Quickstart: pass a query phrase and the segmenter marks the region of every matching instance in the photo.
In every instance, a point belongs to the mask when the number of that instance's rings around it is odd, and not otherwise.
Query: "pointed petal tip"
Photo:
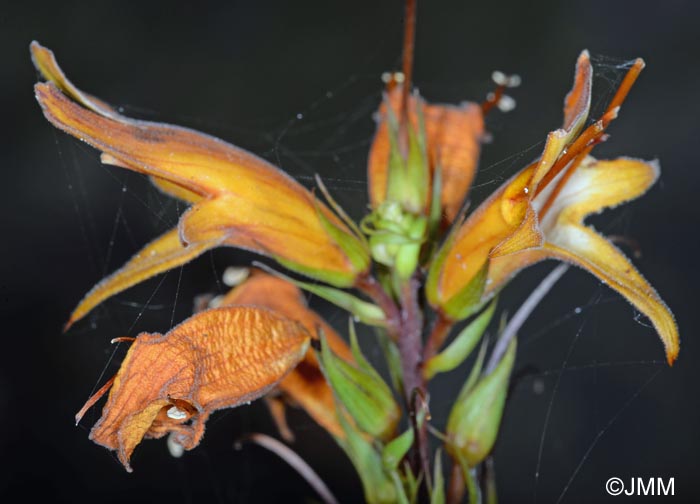
[[[40,72],[39,64],[38,60],[41,52],[46,52],[52,55],[52,51],[47,48],[43,46],[36,40],[32,40],[29,47],[30,49],[30,53],[32,61],[36,69]]]
[[[72,327],[73,326],[75,322],[81,318],[76,316],[76,312],[74,311],[70,316],[63,326],[62,331],[63,334],[67,333]]]
[[[673,367],[678,356],[678,349],[672,349],[674,350],[667,351],[667,362],[669,366],[669,367]]]

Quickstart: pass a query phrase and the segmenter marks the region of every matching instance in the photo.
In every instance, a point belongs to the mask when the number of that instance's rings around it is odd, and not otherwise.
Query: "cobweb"
[[[576,353],[584,341],[626,337],[608,332],[602,319],[606,305],[629,314],[622,299],[587,276],[588,298],[584,289],[562,295],[565,287],[555,288],[555,296],[567,298],[526,324],[520,339],[519,360],[514,374],[526,370],[517,381],[506,411],[505,430],[497,446],[496,463],[503,457],[505,474],[514,472],[509,441],[515,442],[514,451],[526,464],[517,468],[525,477],[518,479],[522,492],[506,491],[505,496],[531,502],[566,502],[575,483],[616,424],[664,369],[662,359],[600,360]],[[381,83],[377,75],[352,74],[337,86],[322,93],[317,100],[301,106],[291,117],[274,120],[264,126],[224,130],[221,124],[207,124],[207,120],[175,117],[175,121],[214,133],[235,144],[240,134],[254,146],[251,150],[285,170],[307,187],[312,187],[314,174],[319,173],[334,196],[358,220],[367,210],[365,166],[374,124],[371,118],[381,99]],[[82,253],[95,282],[115,270],[144,244],[175,225],[185,205],[162,194],[138,175],[99,163],[95,150],[57,134],[56,148],[66,175],[66,186],[82,240]],[[227,265],[245,265],[258,256],[226,250],[208,253],[190,265],[177,268],[102,304],[72,331],[81,334],[104,334],[104,342],[116,336],[134,336],[145,329],[165,331],[191,314],[194,295],[205,292],[217,295],[227,291],[220,278]],[[626,382],[630,387],[611,405],[587,395],[575,397],[575,402],[596,409],[597,424],[591,427],[575,421],[567,433],[563,412],[572,402],[564,396],[582,382],[604,396],[610,383]],[[538,156],[543,142],[538,142],[482,167],[475,189],[477,194],[488,194],[524,164]],[[591,116],[599,116],[631,62],[596,55],[592,59],[596,67],[595,98]],[[466,374],[466,366],[449,378],[435,379],[432,402],[433,418],[446,418],[453,394]],[[206,459],[209,434],[235,415],[237,428],[260,427],[245,407],[218,413],[209,423],[209,432],[197,451]],[[86,399],[114,372],[126,349],[120,342],[109,351]],[[600,229],[624,235],[634,211],[618,211],[595,221]],[[532,286],[533,274],[526,279],[514,281],[514,293],[506,297],[500,308],[513,312]],[[342,332],[347,320],[340,312],[309,296],[310,305],[320,310]],[[577,440],[563,462],[553,462],[553,452],[561,453],[557,438]],[[127,105],[123,112],[151,120],[162,120],[158,113]],[[366,352],[377,364],[380,360],[380,350],[367,333],[362,343]],[[292,415],[296,432],[315,429],[311,421],[300,415]],[[112,195],[98,206],[92,194],[95,181]],[[528,414],[519,433],[513,435],[513,416]],[[525,454],[517,444],[517,436],[530,436],[538,442],[527,444]],[[99,413],[96,407],[82,422],[86,430]],[[250,488],[240,488],[238,498],[256,499]],[[550,345],[545,358],[538,358],[538,352]],[[213,488],[218,501],[223,500],[221,489]],[[211,484],[215,487],[220,484],[211,470]],[[498,141],[484,150],[498,151]],[[505,128],[499,135],[517,134]],[[344,457],[337,448],[331,457]],[[104,221],[112,223],[106,230],[101,227]],[[560,342],[568,342],[562,353]],[[256,470],[248,464],[243,471]],[[644,323],[636,313],[633,319]]]

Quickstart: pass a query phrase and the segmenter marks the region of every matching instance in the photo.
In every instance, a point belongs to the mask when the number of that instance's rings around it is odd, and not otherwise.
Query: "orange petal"
[[[543,180],[567,146],[571,144],[576,138],[585,124],[590,109],[592,86],[592,71],[588,51],[583,51],[577,61],[574,84],[571,90],[566,96],[564,106],[564,120],[562,128],[549,133],[546,145],[533,176],[529,189],[535,191],[539,183]]]
[[[430,303],[439,308],[444,306],[466,286],[482,268],[487,260],[491,260],[485,293],[492,294],[495,290],[494,277],[503,280],[515,274],[506,265],[529,260],[530,256],[522,251],[540,247],[544,241],[539,226],[539,216],[531,204],[539,185],[572,142],[576,139],[587,118],[590,105],[592,72],[588,52],[584,50],[577,61],[576,74],[573,87],[566,97],[564,107],[564,128],[549,132],[543,152],[539,159],[527,166],[509,180],[476,210],[461,227],[452,241],[439,271],[431,270],[432,281],[436,287],[436,292],[428,292]],[[500,256],[517,255],[511,260],[498,260]]]
[[[591,98],[592,78],[593,73],[588,51],[584,50],[580,55],[577,61],[575,77],[573,88],[566,96],[564,106],[564,118],[563,129],[574,133],[578,133],[584,125],[587,118],[590,107]]]
[[[490,265],[487,295],[496,291],[522,268],[545,259],[554,258],[577,265],[589,271],[622,295],[651,320],[664,344],[669,365],[673,363],[679,353],[679,338],[677,326],[671,312],[653,288],[618,249],[603,237],[584,225],[583,221],[589,215],[639,197],[656,181],[659,171],[657,164],[626,158],[609,161],[597,161],[589,156],[570,177],[541,221],[546,241],[544,247],[493,260]],[[540,207],[547,194],[543,193],[534,202],[535,206]]]
[[[409,98],[409,119],[413,128],[418,129],[418,116],[416,111],[419,104],[423,106],[424,122],[426,141],[431,171],[440,166],[442,178],[441,202],[448,221],[451,222],[456,216],[468,192],[476,171],[480,149],[480,142],[484,133],[483,117],[479,106],[473,103],[464,103],[458,106],[425,104],[415,96]],[[387,187],[388,165],[391,146],[387,118],[389,105],[397,116],[401,98],[401,87],[396,87],[387,96],[380,108],[380,119],[370,151],[368,165],[369,189],[372,206],[376,208],[385,199]]]
[[[228,237],[240,232],[246,248],[274,256],[284,264],[308,275],[341,286],[352,285],[356,277],[368,267],[368,252],[343,222],[301,185],[267,162],[243,150],[212,137],[184,128],[164,124],[132,120],[122,116],[108,117],[100,107],[86,108],[68,98],[52,83],[42,83],[35,86],[37,98],[48,120],[57,127],[101,150],[107,162],[152,176],[159,187],[190,202],[227,196],[227,215],[237,215],[225,231]],[[287,242],[287,236],[297,236],[297,241]],[[237,238],[231,238],[229,244],[238,246]],[[294,249],[295,244],[302,246],[301,250]],[[314,254],[306,255],[311,248]],[[220,220],[216,225],[225,226]]]
[[[121,462],[130,471],[129,460],[134,448],[145,437],[159,437],[169,432],[176,432],[176,441],[188,450],[194,448],[200,441],[207,417],[215,410],[232,407],[254,400],[267,392],[295,367],[307,352],[310,335],[301,325],[267,309],[248,307],[231,307],[205,311],[193,316],[164,335],[142,333],[130,348],[117,374],[101,418],[91,431],[90,437],[99,444],[117,451]]]
[[[480,143],[484,133],[483,116],[479,105],[472,103],[465,103],[459,106],[429,105],[425,108],[425,122],[428,150],[432,167],[440,166],[442,179],[441,202],[448,222],[452,222],[459,212],[471,186],[476,172],[480,151]]]
[[[205,241],[191,243],[186,245],[181,241],[177,229],[173,229],[158,238],[146,246],[121,268],[103,280],[91,289],[75,309],[65,327],[66,330],[74,323],[82,318],[96,306],[110,297],[154,276],[186,263],[197,257],[207,250],[221,245],[222,237],[213,237]]]
[[[568,179],[565,185],[558,194],[547,214],[542,220],[542,224],[545,229],[556,222],[580,223],[590,214],[598,213],[607,208],[612,208],[637,198],[645,193],[658,179],[660,169],[656,161],[646,162],[641,160],[623,157],[612,160],[597,160],[589,155]],[[547,195],[543,193],[533,201],[537,208]]]
[[[181,237],[187,242],[201,242],[225,235],[224,244],[273,256],[292,269],[304,270],[336,285],[351,286],[356,275],[348,258],[339,247],[326,233],[314,209],[301,207],[292,200],[276,199],[272,191],[262,190],[247,198],[239,198],[233,195],[225,195],[194,205],[180,220]]]
[[[669,309],[656,292],[621,252],[603,237],[586,227],[572,227],[562,229],[557,238],[557,244],[546,244],[550,256],[579,266],[589,271],[622,295],[632,304],[649,318],[657,331],[664,344],[668,363],[672,365],[678,356],[679,348],[679,338],[678,329],[673,316]]]
[[[585,216],[639,197],[658,179],[659,169],[657,164],[626,158],[599,162],[590,157],[571,177],[556,199],[543,224],[547,236],[548,248],[552,256],[578,265],[588,270],[621,294],[650,319],[664,343],[669,364],[676,359],[679,349],[679,339],[678,330],[671,312],[655,291],[622,253],[608,241],[583,224]]]
[[[534,169],[534,165],[514,177],[479,207],[458,230],[454,240],[449,242],[449,247],[439,272],[431,269],[429,276],[438,275],[437,292],[431,299],[431,303],[439,308],[445,305],[464,288],[468,285],[490,257],[511,254],[523,249],[540,246],[543,239],[538,229],[535,215],[530,206],[529,194],[526,190],[530,181]]]
[[[34,40],[30,45],[32,60],[37,70],[41,73],[44,78],[53,83],[64,93],[85,107],[107,117],[116,118],[123,117],[110,106],[101,100],[95,97],[81,91],[67,78],[58,64],[52,51],[42,46]]]
[[[160,191],[169,196],[174,197],[189,203],[196,203],[202,200],[202,196],[190,191],[167,180],[152,176],[150,178],[152,182]],[[100,157],[102,163],[127,169],[132,169],[129,165],[121,161],[106,153],[102,153]]]
[[[297,287],[282,279],[255,269],[248,279],[228,293],[222,301],[222,305],[250,305],[267,307],[300,323],[312,334],[316,334],[319,328],[323,330],[331,349],[339,356],[349,362],[353,360],[351,352],[347,344],[318,314],[306,307],[303,294]],[[314,352],[310,350],[300,364],[279,384],[279,388],[299,405],[321,426],[335,436],[343,436],[343,430],[337,418],[333,393],[322,374]]]

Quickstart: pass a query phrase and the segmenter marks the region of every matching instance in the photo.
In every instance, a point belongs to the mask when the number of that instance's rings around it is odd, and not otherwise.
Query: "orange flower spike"
[[[182,217],[178,226],[179,245],[169,238],[155,241],[84,299],[69,323],[73,322],[108,297],[151,276],[187,262],[208,249],[222,245],[244,248],[274,257],[286,267],[340,287],[351,286],[369,267],[369,257],[364,242],[350,230],[346,224],[295,180],[260,158],[215,138],[181,127],[130,119],[118,114],[106,105],[79,91],[65,77],[48,50],[34,43],[32,49],[35,64],[50,82],[35,85],[36,96],[48,120],[57,127],[102,151],[105,162],[152,176],[160,189],[195,204]]]
[[[658,178],[658,164],[623,158],[611,161],[597,161],[588,155],[593,146],[604,139],[605,129],[617,115],[619,108],[643,66],[642,60],[637,60],[628,73],[603,117],[581,133],[589,110],[592,74],[588,54],[585,50],[579,58],[574,86],[565,101],[563,128],[549,134],[542,156],[513,177],[475,211],[450,237],[431,266],[426,289],[429,301],[448,318],[457,319],[466,317],[492,296],[522,268],[544,259],[553,258],[576,264],[588,270],[625,297],[651,320],[664,344],[669,365],[676,359],[679,348],[678,330],[672,314],[659,296],[618,249],[582,222],[587,216],[636,198],[645,192]],[[466,298],[473,306],[464,306]]]
[[[253,270],[249,278],[229,292],[221,301],[221,306],[238,305],[253,305],[269,308],[303,325],[310,333],[315,335],[319,328],[324,331],[327,341],[334,353],[350,363],[353,359],[350,349],[343,339],[317,314],[306,306],[302,292],[295,286],[284,280],[259,270]],[[309,350],[301,362],[278,386],[285,394],[300,406],[320,425],[334,436],[341,437],[345,434],[337,418],[334,396],[321,371],[314,351]]]
[[[422,107],[423,119],[429,163],[432,173],[439,166],[442,178],[441,203],[446,220],[450,222],[454,220],[468,192],[476,171],[480,150],[480,143],[484,133],[483,116],[479,105],[472,103],[464,103],[458,106],[425,104],[418,95],[410,95],[408,104],[409,122],[414,131],[419,131],[418,107]],[[389,113],[399,118],[401,102],[402,87],[394,84],[387,93],[380,108],[377,130],[369,153],[368,170],[370,200],[373,208],[377,208],[386,198],[391,147]]]
[[[310,335],[300,324],[264,308],[246,307],[232,307],[205,311],[193,316],[164,335],[141,333],[129,350],[115,378],[101,418],[91,431],[90,438],[97,443],[117,452],[120,461],[130,473],[129,461],[135,447],[145,438],[158,438],[173,432],[177,443],[190,450],[200,442],[208,416],[215,410],[234,407],[258,398],[270,390],[296,366],[308,350]]]

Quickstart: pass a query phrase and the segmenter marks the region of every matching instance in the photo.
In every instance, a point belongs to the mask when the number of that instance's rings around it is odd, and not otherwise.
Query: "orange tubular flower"
[[[369,268],[369,257],[364,239],[296,181],[265,161],[243,150],[210,136],[180,127],[131,119],[121,115],[103,102],[79,90],[66,78],[49,50],[34,42],[31,48],[35,66],[49,82],[35,85],[36,95],[47,119],[58,128],[84,141],[103,152],[101,161],[152,176],[159,189],[193,204],[181,218],[177,227],[149,244],[124,266],[92,289],[72,314],[68,325],[78,320],[107,298],[148,278],[190,261],[205,251],[218,246],[235,246],[271,256],[288,268],[339,287],[350,287]]]
[[[589,112],[592,74],[588,53],[584,51],[578,60],[574,87],[565,99],[563,128],[549,133],[542,156],[510,179],[453,232],[431,265],[426,290],[431,305],[440,310],[444,317],[454,320],[466,317],[498,292],[501,287],[521,269],[544,259],[556,259],[569,262],[588,270],[625,297],[651,320],[664,344],[669,365],[673,363],[679,351],[679,335],[673,316],[656,292],[618,249],[584,223],[585,217],[641,196],[656,180],[660,171],[657,163],[625,158],[600,162],[588,155],[594,145],[605,139],[604,131],[617,114],[620,106],[644,65],[642,60],[636,60],[602,118],[583,130]]]
[[[130,455],[143,438],[158,438],[173,432],[175,442],[189,450],[198,445],[203,435],[206,420],[213,411],[236,406],[258,398],[270,390],[298,364],[309,348],[310,333],[300,324],[264,308],[238,306],[205,311],[193,316],[164,335],[143,333],[136,338],[114,378],[92,397],[76,416],[76,421],[111,387],[110,393],[101,418],[91,431],[90,438],[97,443],[117,452],[119,459],[130,473]]]
[[[481,141],[484,134],[483,116],[480,105],[467,102],[458,106],[448,105],[427,104],[415,93],[409,98],[408,111],[409,123],[414,131],[420,131],[420,115],[425,134],[428,161],[431,177],[439,167],[442,182],[440,200],[444,218],[448,223],[453,221],[459,211],[471,185],[477,168]],[[391,116],[400,118],[401,86],[391,84],[380,109],[378,125],[370,151],[368,164],[369,194],[372,207],[376,208],[386,199],[389,174],[389,166],[392,144],[390,129]]]
[[[353,360],[350,349],[343,339],[317,314],[306,306],[302,292],[295,286],[285,280],[255,269],[249,278],[233,289],[222,299],[220,306],[239,305],[252,305],[268,308],[298,322],[311,334],[316,334],[319,328],[324,332],[327,342],[335,354],[349,362]],[[314,351],[310,349],[304,358],[290,374],[278,384],[278,388],[290,399],[301,407],[320,425],[333,435],[339,437],[345,435],[337,417],[335,402],[332,391],[322,373]]]

